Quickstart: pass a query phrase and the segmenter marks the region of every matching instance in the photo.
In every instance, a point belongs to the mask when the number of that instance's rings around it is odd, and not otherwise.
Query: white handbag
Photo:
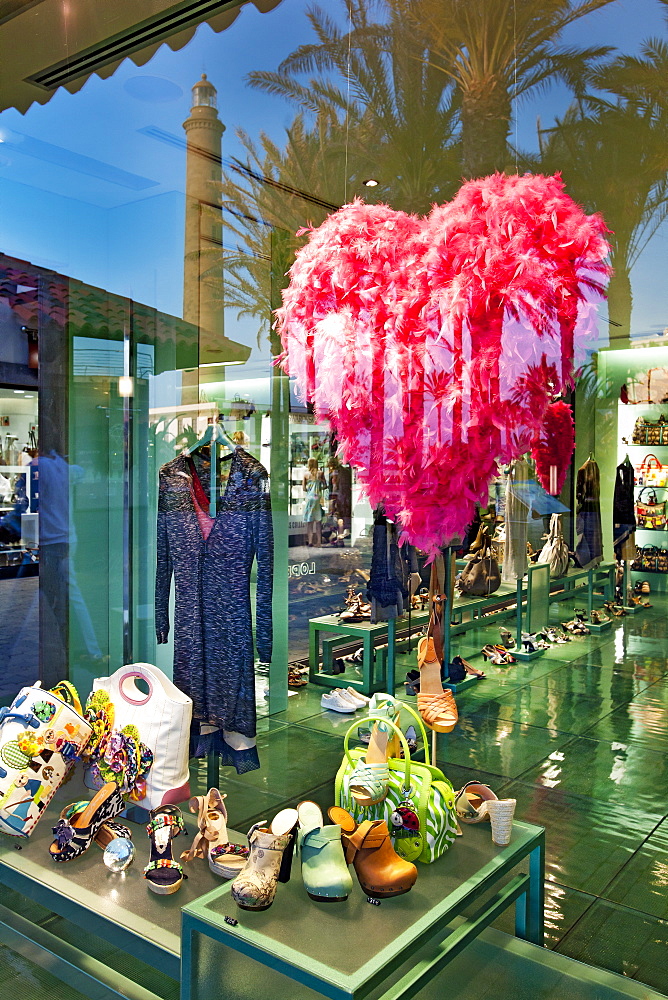
[[[92,730],[79,711],[78,698],[71,685],[64,683],[58,686],[66,698],[71,691],[73,702],[69,703],[50,691],[43,690],[38,681],[34,686],[22,688],[9,708],[0,708],[0,831],[14,837],[28,837],[34,828],[51,799],[91,736]]]
[[[550,527],[547,539],[538,557],[538,563],[548,563],[550,567],[550,575],[552,579],[557,579],[566,575],[569,563],[569,554],[568,547],[564,539],[563,534],[560,514],[554,512],[551,516]]]
[[[105,690],[114,706],[114,731],[118,732],[128,725],[137,726],[141,740],[152,752],[153,762],[146,776],[146,796],[135,803],[142,808],[150,810],[166,804],[176,804],[190,798],[189,775],[189,744],[192,713],[192,700],[178,689],[157,666],[146,663],[135,663],[122,666],[110,676],[94,679],[93,690]],[[98,782],[91,779],[90,771],[85,778],[88,787],[97,786]],[[148,691],[138,686],[138,680]]]

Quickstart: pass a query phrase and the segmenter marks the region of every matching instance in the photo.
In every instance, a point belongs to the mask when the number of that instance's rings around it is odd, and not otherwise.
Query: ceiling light
[[[12,391],[16,394],[24,394],[25,391],[23,390],[14,390]]]
[[[118,393],[120,397],[127,398],[131,397],[134,392],[134,379],[130,376],[120,376],[118,380]]]
[[[378,180],[371,178],[369,179],[368,179],[363,182],[364,186],[370,187],[374,187],[378,186]]]

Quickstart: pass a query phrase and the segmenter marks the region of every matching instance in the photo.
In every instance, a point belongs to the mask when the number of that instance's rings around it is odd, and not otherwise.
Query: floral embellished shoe
[[[115,782],[107,782],[96,794],[83,811],[68,819],[61,818],[53,829],[55,840],[50,846],[50,854],[54,862],[65,862],[70,861],[83,854],[88,848],[105,822],[119,815],[127,807]]]
[[[180,809],[174,805],[166,805],[151,811],[151,819],[146,828],[151,842],[151,852],[149,864],[144,868],[144,877],[147,881],[150,889],[157,894],[171,894],[176,892],[187,877],[183,871],[182,865],[173,860],[171,840],[180,833],[185,833],[185,826]]]
[[[204,796],[196,796],[190,799],[189,806],[191,813],[197,813],[198,831],[189,850],[181,854],[181,861],[190,861],[197,857],[202,858],[207,856],[210,869],[217,875],[226,879],[235,878],[244,867],[249,853],[248,848],[229,841],[227,830],[227,811],[224,802],[224,797],[217,788],[213,788]]]
[[[108,820],[103,823],[98,830],[94,838],[96,844],[103,850],[114,840],[119,838],[132,839],[132,832],[129,828],[115,820]],[[67,820],[71,822],[77,818],[87,807],[89,803],[87,799],[67,805],[60,813],[60,819]]]
[[[250,850],[248,859],[243,869],[231,885],[231,895],[239,907],[246,910],[264,910],[270,907],[273,903],[279,881],[285,883],[289,882],[294,844],[295,829],[298,821],[297,809],[287,808],[277,814],[268,828],[255,823],[248,835]]]

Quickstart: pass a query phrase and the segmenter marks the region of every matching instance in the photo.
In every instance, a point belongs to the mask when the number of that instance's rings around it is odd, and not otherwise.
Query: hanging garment
[[[395,524],[387,519],[381,505],[374,513],[373,543],[371,569],[367,592],[371,602],[371,619],[372,623],[394,619],[401,616],[407,610],[408,604],[410,575],[418,570],[417,557],[414,547],[408,544],[399,547],[397,529]]]
[[[160,469],[159,488],[155,607],[157,641],[164,644],[169,634],[169,596],[172,573],[175,581],[174,638],[174,683],[193,700],[193,717],[202,733],[192,749],[195,756],[218,752],[224,764],[234,765],[239,773],[260,767],[255,744],[256,727],[253,636],[250,591],[252,560],[257,559],[256,616],[256,642],[259,659],[269,663],[272,653],[273,533],[267,471],[257,460],[238,447],[229,458],[229,478],[218,500],[216,518],[209,516],[208,476],[201,455],[179,455]]]
[[[583,569],[595,568],[603,559],[603,549],[600,507],[600,472],[597,463],[590,457],[578,471],[576,485],[576,497],[578,505],[576,516],[576,530],[577,540],[575,555],[578,565]]]
[[[616,471],[613,504],[613,534],[615,554],[617,559],[628,559],[633,560],[635,556],[635,531],[637,524],[635,515],[634,488],[634,469],[628,458],[617,467]]]

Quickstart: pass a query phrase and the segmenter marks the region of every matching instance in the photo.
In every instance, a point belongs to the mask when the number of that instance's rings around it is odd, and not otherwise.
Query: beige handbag
[[[488,596],[497,591],[501,583],[501,576],[497,560],[492,555],[490,537],[486,535],[480,548],[470,558],[467,565],[461,572],[458,579],[458,586],[461,593],[465,595],[476,596]]]

